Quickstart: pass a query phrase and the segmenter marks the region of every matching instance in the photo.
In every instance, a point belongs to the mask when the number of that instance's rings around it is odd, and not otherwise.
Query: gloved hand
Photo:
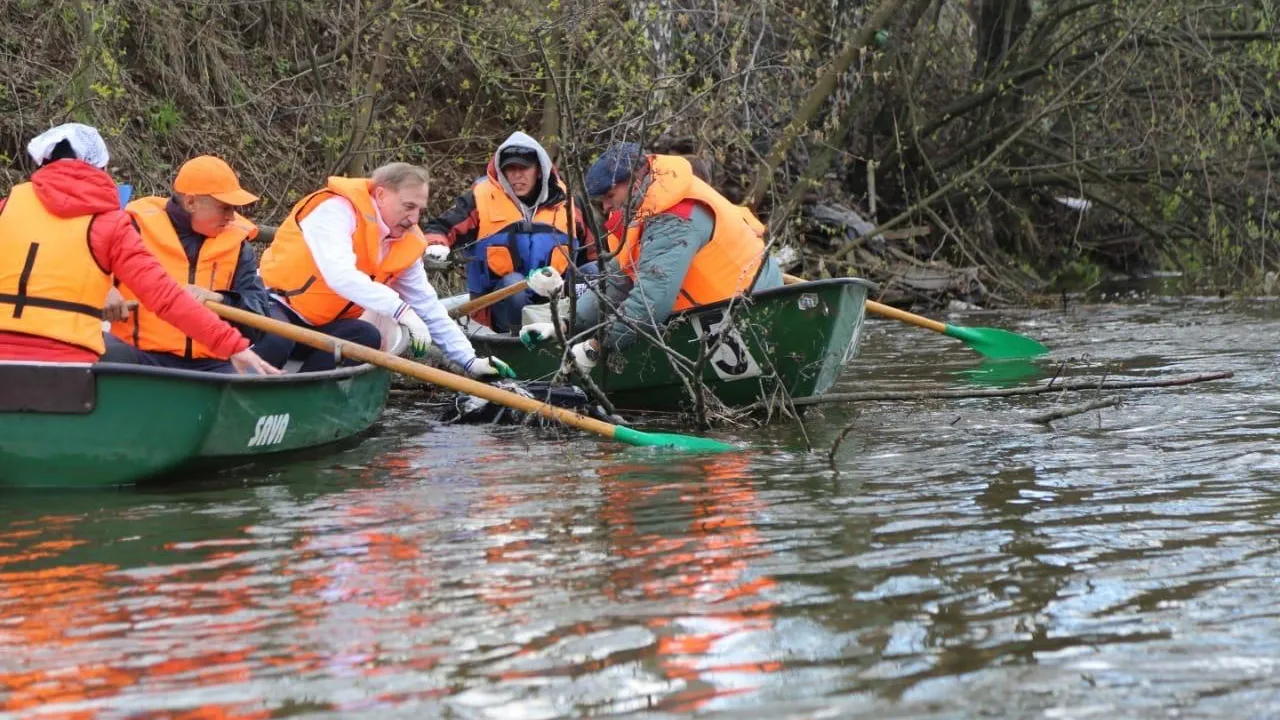
[[[527,348],[532,349],[535,344],[555,336],[555,327],[553,323],[547,322],[540,322],[525,325],[521,328],[519,336],[520,340]]]
[[[442,268],[447,266],[450,250],[445,244],[428,244],[424,252],[424,263],[427,267],[434,268]]]
[[[548,266],[531,270],[527,277],[528,288],[538,295],[544,297],[549,297],[562,290],[565,281],[554,268]]]
[[[570,349],[570,356],[579,369],[585,373],[589,373],[597,364],[599,357],[599,352],[597,343],[593,340],[587,340],[574,345]]]
[[[396,316],[397,321],[409,336],[409,346],[410,354],[415,358],[421,358],[426,355],[432,343],[432,339],[428,328],[424,321],[410,308],[403,308]]]
[[[467,373],[474,378],[499,377],[514,379],[518,376],[511,367],[495,356],[477,357],[469,361],[465,367]]]

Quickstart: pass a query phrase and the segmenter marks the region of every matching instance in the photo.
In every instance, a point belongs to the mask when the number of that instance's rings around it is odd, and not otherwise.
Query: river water
[[[1275,327],[1280,307],[1267,302],[1156,298],[1000,315],[954,314],[950,322],[1004,327],[1035,335],[1055,349],[1037,372],[1118,379],[1232,370],[1235,378],[1177,389],[1123,392],[1124,405],[1039,426],[1027,420],[1039,411],[1092,398],[1043,396],[828,407],[805,418],[810,453],[796,424],[720,435],[752,448],[727,455],[691,457],[617,447],[580,436],[506,428],[441,426],[424,409],[393,407],[376,433],[357,447],[303,462],[174,487],[85,494],[8,494],[0,511],[0,717],[173,718],[361,717],[532,718],[618,715],[777,718],[1259,718],[1280,716],[1280,463]],[[1008,382],[1008,368],[991,369],[951,341],[900,325],[873,320],[841,390],[960,388]],[[852,424],[833,459],[827,449]]]

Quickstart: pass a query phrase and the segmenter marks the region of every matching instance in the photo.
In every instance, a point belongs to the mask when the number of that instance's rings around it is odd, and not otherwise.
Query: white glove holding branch
[[[429,244],[424,251],[424,262],[428,267],[439,268],[446,266],[448,262],[450,251],[447,246],[439,244]]]
[[[531,270],[527,277],[527,283],[530,290],[542,297],[549,297],[561,291],[564,285],[564,280],[554,268],[548,266]]]
[[[397,321],[410,337],[409,348],[412,357],[419,358],[425,356],[432,343],[432,339],[428,327],[412,309],[406,306],[396,316]]]
[[[579,369],[585,373],[590,372],[596,365],[599,358],[599,351],[596,341],[592,340],[587,340],[574,345],[570,349],[570,356]]]
[[[465,369],[468,374],[475,378],[486,378],[499,377],[513,379],[517,377],[513,369],[500,359],[494,356],[487,357],[477,357],[467,363]]]

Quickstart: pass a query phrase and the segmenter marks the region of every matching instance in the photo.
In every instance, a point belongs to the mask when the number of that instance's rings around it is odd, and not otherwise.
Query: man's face
[[[390,237],[399,238],[416,226],[429,198],[429,188],[427,184],[407,184],[396,190],[379,187],[374,189],[373,197],[382,219],[390,230]]]
[[[620,211],[625,208],[629,194],[629,181],[624,181],[614,186],[601,197],[601,204],[605,214],[607,215],[615,211]]]
[[[525,165],[513,162],[504,167],[502,171],[504,176],[516,195],[522,197],[532,192],[537,182],[538,167],[530,165]]]
[[[208,195],[184,195],[180,204],[186,212],[190,213],[192,230],[206,238],[218,236],[234,219],[235,207],[220,201]]]

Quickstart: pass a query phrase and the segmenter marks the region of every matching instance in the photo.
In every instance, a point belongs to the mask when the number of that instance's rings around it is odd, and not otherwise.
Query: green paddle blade
[[[973,328],[950,325],[946,325],[944,334],[962,340],[974,350],[987,357],[1001,359],[1035,357],[1049,352],[1048,348],[1034,339],[1004,330],[992,328]]]
[[[738,450],[736,446],[708,438],[688,436],[672,433],[652,433],[639,431],[622,426],[615,426],[614,439],[632,445],[650,447],[663,447],[696,452],[722,452]]]

